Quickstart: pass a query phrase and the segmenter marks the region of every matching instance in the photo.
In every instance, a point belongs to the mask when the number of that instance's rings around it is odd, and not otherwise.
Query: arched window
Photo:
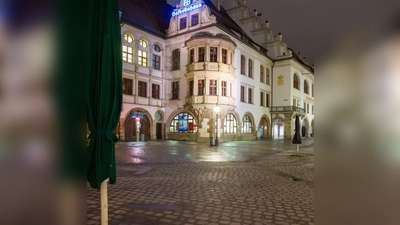
[[[242,134],[243,133],[252,133],[252,123],[251,118],[247,115],[246,114],[243,118]]]
[[[155,45],[154,48],[154,49],[156,52],[160,52],[161,50],[160,46],[159,45]]]
[[[124,38],[126,42],[131,43],[134,41],[134,37],[130,34],[124,34]]]
[[[294,84],[293,82],[293,87],[299,90],[299,82],[298,77],[295,73],[293,79]]]
[[[226,115],[224,122],[224,133],[236,133],[237,126],[237,122],[235,116],[232,114],[230,113]]]
[[[142,46],[143,48],[147,48],[149,45],[148,41],[143,39],[140,39],[139,43],[141,47]]]
[[[309,90],[308,83],[305,79],[304,81],[304,93],[309,94]]]
[[[133,63],[134,61],[134,50],[133,46],[129,45],[132,44],[134,42],[135,38],[133,35],[127,33],[123,35],[124,39],[124,42],[122,50],[122,57],[123,61],[129,63]]]
[[[172,133],[185,133],[189,132],[190,133],[197,132],[197,125],[195,120],[192,115],[191,115],[187,113],[178,113],[171,122],[169,131]]]

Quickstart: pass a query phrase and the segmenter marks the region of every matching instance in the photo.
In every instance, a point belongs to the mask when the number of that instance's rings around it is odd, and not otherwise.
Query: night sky
[[[365,35],[369,35],[367,29],[375,32],[379,32],[379,26],[388,23],[396,12],[400,12],[400,1],[388,0],[327,0],[247,0],[246,4],[249,8],[251,12],[256,9],[258,13],[262,13],[261,18],[262,22],[268,20],[271,28],[275,35],[282,33],[284,42],[297,53],[301,52],[302,56],[305,56],[310,65],[314,64],[318,64],[319,59],[333,51],[343,40],[364,30]],[[175,6],[180,0],[167,0],[171,5]],[[369,24],[374,28],[370,29]]]

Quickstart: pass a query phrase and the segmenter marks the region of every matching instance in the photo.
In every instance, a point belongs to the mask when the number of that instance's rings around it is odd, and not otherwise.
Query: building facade
[[[130,141],[163,139],[184,140],[203,142],[213,141],[217,136],[219,141],[252,140],[262,138],[292,138],[294,133],[294,115],[299,114],[302,119],[304,136],[313,136],[314,80],[313,69],[300,55],[296,55],[282,40],[282,35],[274,36],[267,23],[261,24],[256,13],[250,11],[243,1],[182,0],[174,8],[161,0],[137,1],[120,0],[121,14],[121,36],[123,44],[123,108],[118,128],[116,132],[121,140]]]

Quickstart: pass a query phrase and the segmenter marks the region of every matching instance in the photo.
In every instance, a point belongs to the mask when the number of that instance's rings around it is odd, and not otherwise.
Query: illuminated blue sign
[[[187,6],[191,4],[191,0],[184,0],[184,6]]]
[[[190,0],[185,0],[183,5],[188,7],[186,7],[179,9],[175,9],[172,13],[172,17],[177,16],[190,11],[200,8],[202,5],[202,3],[197,4],[193,5],[187,6],[186,3],[190,4]]]

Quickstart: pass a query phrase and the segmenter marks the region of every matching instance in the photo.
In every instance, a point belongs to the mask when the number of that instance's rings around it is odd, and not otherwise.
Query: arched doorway
[[[307,118],[304,118],[302,122],[301,133],[302,137],[309,137],[309,123]]]
[[[284,137],[284,124],[285,126],[283,119],[282,119],[279,118],[274,120],[272,128],[272,137],[275,139],[283,139]]]
[[[151,119],[149,115],[145,110],[135,109],[130,112],[125,121],[125,141],[136,141],[137,139],[137,135],[141,135],[141,136],[145,139],[140,141],[145,141],[150,140],[151,123]],[[140,136],[139,137],[141,140]]]
[[[269,136],[269,126],[268,119],[264,117],[262,117],[259,124],[258,129],[259,137],[263,139],[264,138],[268,138]]]

